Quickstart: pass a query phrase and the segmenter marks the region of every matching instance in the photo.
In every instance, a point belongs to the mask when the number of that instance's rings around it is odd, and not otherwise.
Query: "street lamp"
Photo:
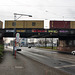
[[[24,16],[27,16],[32,17],[32,15],[22,14],[14,13],[14,36],[16,36],[16,19],[17,21],[20,17]],[[13,56],[15,53],[15,46],[16,46],[14,41],[13,46]],[[20,15],[18,18],[17,15]]]
[[[14,20],[18,20],[21,16],[27,16],[32,17],[32,15],[22,14],[14,13]],[[17,18],[16,19],[16,15],[21,15]]]

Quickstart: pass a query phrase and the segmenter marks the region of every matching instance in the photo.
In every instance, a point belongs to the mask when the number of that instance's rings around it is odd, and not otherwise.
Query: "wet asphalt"
[[[28,57],[22,54],[22,55],[17,53],[16,58],[16,60],[12,54],[12,50],[10,49],[6,49],[4,55],[3,60],[0,64],[0,75],[69,75],[69,74],[59,70],[52,67],[50,67],[46,65],[31,59],[31,58]]]
[[[24,47],[20,48],[23,50],[20,52],[18,52],[34,60],[44,64],[50,67],[52,67],[63,71],[70,74],[75,75],[75,56],[71,55],[72,54],[67,54],[59,53],[55,51],[51,51],[47,50],[49,51],[46,50],[34,48],[22,48]]]

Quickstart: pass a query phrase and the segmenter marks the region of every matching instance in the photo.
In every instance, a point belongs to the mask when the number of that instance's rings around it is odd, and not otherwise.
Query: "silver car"
[[[75,51],[72,51],[71,54],[75,55]]]

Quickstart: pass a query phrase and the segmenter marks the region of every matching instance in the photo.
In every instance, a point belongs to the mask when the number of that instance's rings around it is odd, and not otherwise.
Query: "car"
[[[28,48],[31,48],[31,46],[28,46]]]
[[[75,50],[70,53],[74,55],[75,55]]]
[[[17,51],[21,51],[21,49],[17,49]]]

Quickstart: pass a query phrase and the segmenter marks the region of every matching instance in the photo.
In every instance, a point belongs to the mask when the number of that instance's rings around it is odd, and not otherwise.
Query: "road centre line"
[[[70,67],[74,67],[75,65],[64,65],[66,66],[56,67],[53,68],[63,68]]]

